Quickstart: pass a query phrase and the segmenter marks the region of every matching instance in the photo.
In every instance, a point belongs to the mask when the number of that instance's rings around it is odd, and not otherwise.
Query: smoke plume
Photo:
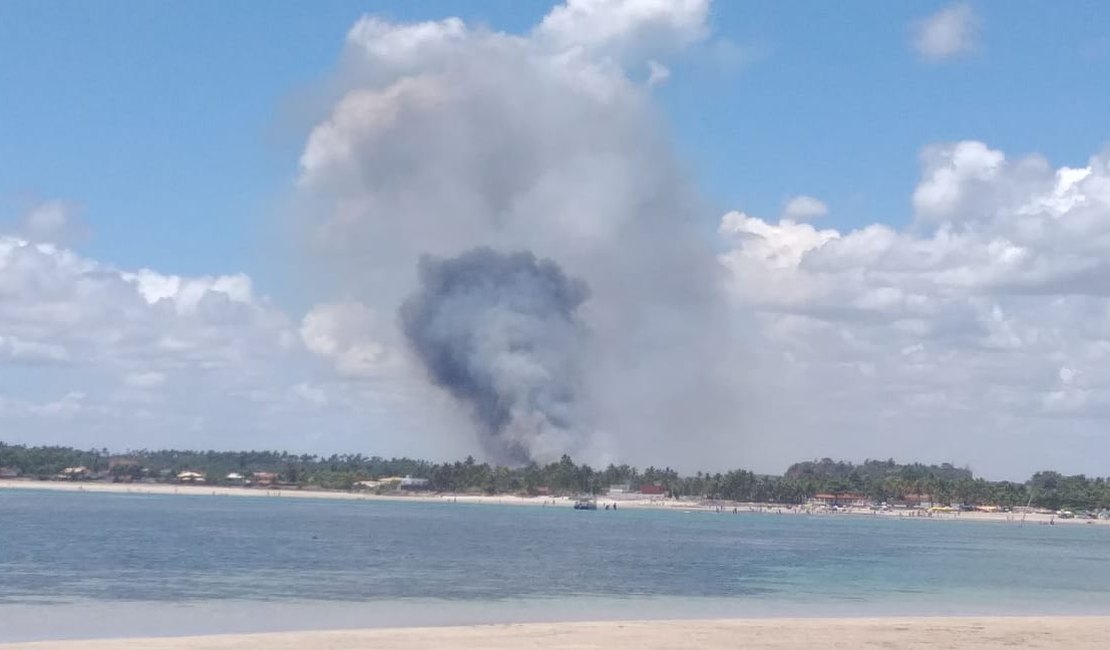
[[[647,61],[659,60],[703,37],[707,1],[598,3],[573,0],[557,7],[527,36],[495,32],[454,19],[402,25],[367,16],[350,31],[338,86],[343,94],[313,131],[302,154],[298,191],[309,241],[341,301],[361,303],[369,314],[392,314],[407,302],[399,328],[379,327],[356,347],[382,353],[358,359],[365,390],[388,402],[390,417],[419,423],[367,427],[405,437],[410,448],[435,456],[473,436],[458,416],[476,420],[490,458],[517,461],[569,453],[586,462],[699,462],[742,429],[738,395],[750,364],[735,357],[741,327],[724,292],[728,279],[715,251],[715,213],[705,206],[672,151],[654,108]],[[363,362],[403,358],[419,361],[403,368]],[[442,391],[426,392],[428,382],[445,389],[458,400],[440,400]],[[418,285],[412,269],[427,255]],[[535,256],[498,255],[495,251],[528,251]],[[414,355],[391,354],[407,347]]]
[[[575,313],[589,294],[584,282],[568,278],[552,260],[538,260],[529,252],[505,254],[486,248],[477,248],[450,259],[424,257],[419,264],[420,288],[402,304],[400,313],[404,334],[432,380],[470,408],[486,452],[499,462],[519,464],[534,460],[548,460],[576,447],[581,438],[576,426],[576,399],[580,386],[580,365],[578,357],[583,347],[584,328]]]

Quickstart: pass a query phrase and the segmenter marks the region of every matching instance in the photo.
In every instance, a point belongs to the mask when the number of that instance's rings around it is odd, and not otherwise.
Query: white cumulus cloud
[[[6,230],[8,235],[39,243],[47,243],[65,246],[83,243],[89,238],[92,232],[80,216],[80,207],[74,203],[58,199],[49,199],[34,203],[25,209]]]
[[[783,210],[782,218],[797,221],[803,221],[820,217],[826,216],[829,211],[828,206],[820,200],[811,196],[799,195],[790,198],[786,203]]]
[[[936,13],[920,21],[915,25],[912,44],[920,56],[929,61],[944,61],[973,52],[978,46],[980,19],[972,7],[965,3],[956,3],[942,9]]]
[[[554,48],[566,50],[577,48],[597,50],[618,55],[642,55],[653,50],[664,52],[681,48],[705,37],[708,32],[706,22],[710,0],[567,0],[564,4],[554,7],[535,30],[537,40]]]
[[[187,446],[192,447],[300,447],[308,411],[298,411],[282,397],[305,376],[310,359],[298,341],[295,323],[271,303],[253,294],[250,279],[243,275],[186,277],[162,274],[152,270],[123,271],[55,245],[5,235],[0,238],[0,373],[33,380],[8,382],[0,395],[0,420],[6,442],[123,447]],[[338,433],[352,428],[349,422],[334,426]]]
[[[905,231],[878,224],[848,231],[824,229],[786,219],[773,223],[736,212],[724,216],[720,230],[732,245],[719,259],[732,271],[738,300],[756,310],[761,326],[763,363],[782,403],[789,394],[807,396],[797,406],[821,417],[789,417],[791,434],[850,456],[880,453],[926,457],[940,449],[976,463],[1018,473],[1054,463],[1093,470],[1086,461],[1092,439],[1102,449],[1110,449],[1110,441],[1099,434],[1101,418],[1110,413],[1110,289],[1110,159],[1096,155],[1084,168],[1054,168],[1039,156],[1009,157],[981,142],[967,141],[926,148],[921,179],[914,193],[915,224]],[[832,427],[839,433],[824,443],[819,431]]]

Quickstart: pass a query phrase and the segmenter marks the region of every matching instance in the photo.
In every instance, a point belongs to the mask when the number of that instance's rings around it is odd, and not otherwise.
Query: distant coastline
[[[418,493],[383,495],[358,492],[296,488],[259,488],[206,485],[44,481],[28,479],[0,479],[0,492],[30,490],[64,492],[172,496],[316,499],[362,501],[439,503],[572,508],[575,498],[566,496],[481,495],[445,493]],[[1021,525],[1054,525],[1058,524],[1110,526],[1110,519],[1064,519],[1051,512],[931,512],[926,509],[878,509],[867,507],[845,507],[834,510],[804,506],[763,503],[726,501],[627,494],[598,498],[598,508],[604,510],[606,505],[620,509],[649,509],[743,515],[748,514],[838,517],[864,517],[901,518],[942,521],[988,522]]]
[[[575,462],[567,454],[552,462],[505,466],[479,461],[472,457],[453,462],[347,454],[317,455],[272,451],[127,450],[116,454],[104,448],[83,450],[69,447],[12,445],[0,441],[0,479],[22,478],[43,481],[233,487],[283,491],[304,490],[376,495],[433,494],[539,497],[549,498],[587,496],[690,502],[773,504],[778,508],[839,511],[875,507],[898,512],[926,510],[933,515],[969,511],[1009,513],[1035,511],[1064,519],[1097,520],[1110,519],[1110,479],[1040,470],[1023,482],[984,479],[952,463],[929,464],[870,459],[859,464],[826,458],[791,464],[782,475],[760,474],[745,469],[680,475],[674,468],[650,466],[642,470],[626,464],[597,467]]]

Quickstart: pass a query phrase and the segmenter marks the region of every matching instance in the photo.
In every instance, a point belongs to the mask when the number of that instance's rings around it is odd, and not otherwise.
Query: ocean
[[[526,621],[714,617],[1041,614],[1110,614],[1110,527],[1075,525],[1045,526],[890,518],[667,511],[635,509],[576,511],[570,508],[376,501],[140,495],[0,490],[0,641]]]

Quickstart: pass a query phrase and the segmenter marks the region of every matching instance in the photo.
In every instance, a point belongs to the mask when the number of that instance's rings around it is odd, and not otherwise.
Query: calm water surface
[[[632,510],[582,512],[561,508],[294,499],[0,491],[0,641],[50,638],[570,619],[723,616],[1050,613],[1110,613],[1110,529],[1099,526],[1038,526],[885,518],[696,513]]]

